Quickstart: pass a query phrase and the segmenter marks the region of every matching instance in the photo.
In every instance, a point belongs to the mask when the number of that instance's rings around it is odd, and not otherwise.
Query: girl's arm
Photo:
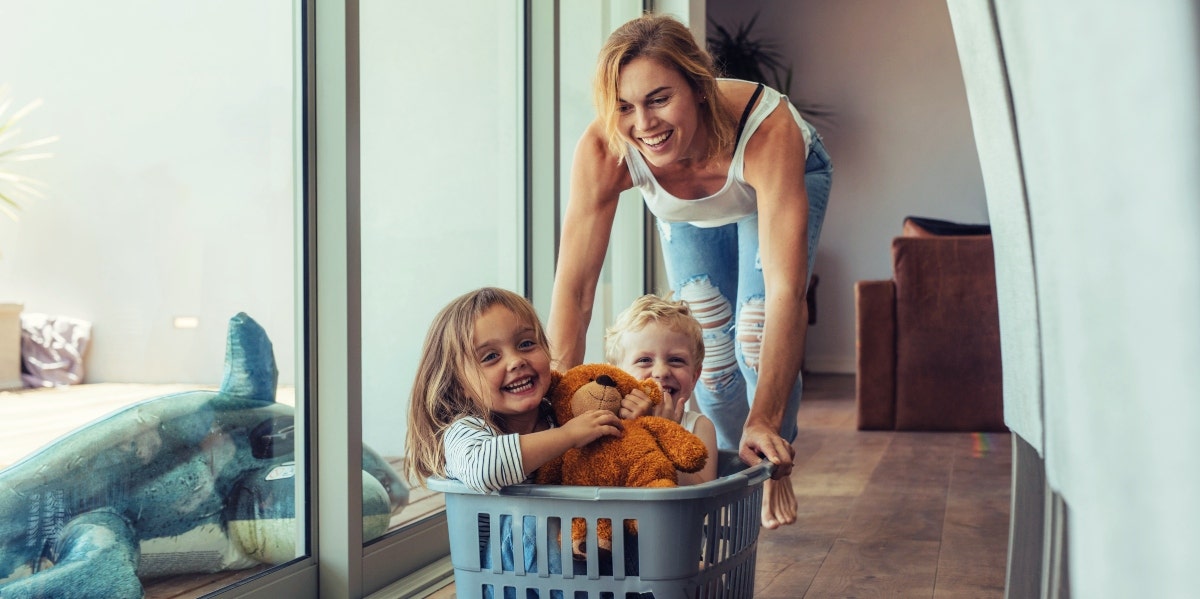
[[[446,452],[446,474],[479,493],[493,492],[503,487],[524,482],[537,468],[574,447],[581,447],[604,435],[620,436],[622,432],[621,420],[609,411],[593,410],[577,416],[561,427],[522,435],[501,433],[479,418],[465,417],[455,422],[448,428],[443,441]]]
[[[516,434],[501,434],[480,418],[466,417],[453,422],[443,437],[446,460],[446,475],[459,481],[476,492],[487,493],[495,491],[505,486],[521,483],[527,478],[522,466],[521,448]]]
[[[625,165],[617,163],[617,157],[609,152],[599,122],[593,122],[578,142],[571,172],[570,197],[563,223],[547,330],[556,369],[565,370],[583,362],[586,333],[591,316],[597,282],[607,248],[620,192],[632,186],[632,180]]]
[[[531,475],[535,470],[551,460],[560,456],[570,449],[581,447],[605,435],[621,436],[623,428],[620,420],[612,411],[602,410],[591,410],[575,417],[559,427],[519,436],[525,478]]]
[[[744,177],[758,195],[759,248],[765,285],[765,324],[762,336],[757,390],[744,430],[739,451],[744,461],[755,463],[759,452],[776,464],[775,478],[790,475],[793,451],[790,443],[779,435],[786,403],[799,374],[804,350],[807,319],[806,288],[807,283],[808,201],[804,178],[806,148],[803,136],[787,105],[782,101],[748,141]]]

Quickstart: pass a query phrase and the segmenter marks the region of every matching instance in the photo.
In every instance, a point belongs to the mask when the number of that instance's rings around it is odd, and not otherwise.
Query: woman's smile
[[[666,142],[673,134],[673,130],[650,137],[641,137],[640,139],[644,145],[656,149]]]

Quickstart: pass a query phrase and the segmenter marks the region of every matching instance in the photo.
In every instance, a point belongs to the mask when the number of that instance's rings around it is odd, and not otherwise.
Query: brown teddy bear
[[[535,483],[593,486],[641,487],[673,487],[677,485],[677,470],[694,473],[703,467],[708,453],[701,439],[673,421],[655,416],[642,416],[631,420],[623,420],[624,432],[621,437],[604,436],[582,448],[575,448],[542,466],[535,474]],[[662,401],[662,390],[652,378],[641,381],[617,367],[606,364],[584,364],[572,368],[561,374],[555,372],[549,395],[557,423],[561,425],[578,414],[595,409],[604,409],[617,413],[624,397],[639,386],[655,404]],[[583,558],[586,528],[582,518],[572,522],[572,548],[576,558]],[[612,550],[611,522],[602,519],[596,526],[601,551]],[[630,521],[628,527],[630,533],[636,534],[636,522]]]

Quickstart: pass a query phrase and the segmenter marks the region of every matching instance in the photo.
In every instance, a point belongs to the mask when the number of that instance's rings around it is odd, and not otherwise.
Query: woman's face
[[[651,58],[637,57],[621,68],[618,79],[618,123],[622,136],[639,150],[650,164],[661,167],[680,161],[699,158],[704,154],[704,137],[698,99],[681,73]]]

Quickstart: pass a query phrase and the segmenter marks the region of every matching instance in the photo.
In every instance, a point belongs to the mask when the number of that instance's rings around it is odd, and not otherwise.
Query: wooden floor
[[[761,599],[900,597],[986,599],[1003,597],[1007,546],[1011,460],[1010,436],[1006,433],[951,433],[861,432],[855,429],[854,379],[852,375],[808,375],[799,420],[800,427],[793,484],[800,505],[797,523],[774,531],[762,530],[758,547],[754,597]],[[455,597],[453,584],[430,595],[437,599]]]

